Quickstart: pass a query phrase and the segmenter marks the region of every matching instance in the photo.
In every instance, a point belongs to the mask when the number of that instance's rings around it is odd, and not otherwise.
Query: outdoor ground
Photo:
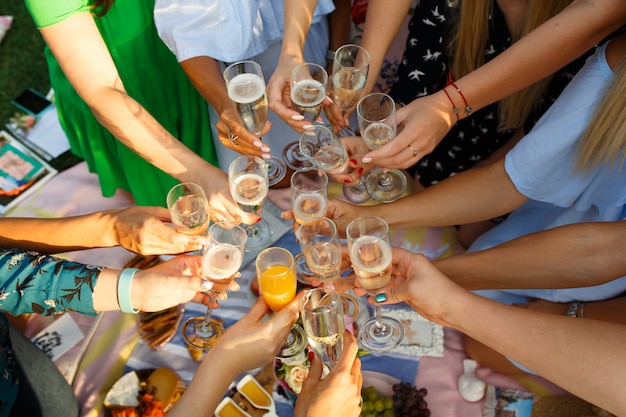
[[[17,110],[9,101],[19,95],[22,90],[29,88],[33,88],[45,94],[49,91],[50,86],[47,68],[43,53],[45,43],[36,28],[22,0],[0,0],[0,15],[12,15],[14,19],[11,27],[0,44],[0,130],[4,129],[4,125]]]

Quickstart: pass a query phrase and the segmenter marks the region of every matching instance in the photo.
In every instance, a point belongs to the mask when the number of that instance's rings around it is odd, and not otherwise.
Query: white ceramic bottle
[[[486,383],[475,374],[475,370],[477,365],[476,361],[469,359],[465,359],[463,362],[464,372],[459,379],[458,384],[458,390],[461,395],[466,401],[473,402],[481,400],[485,393]]]

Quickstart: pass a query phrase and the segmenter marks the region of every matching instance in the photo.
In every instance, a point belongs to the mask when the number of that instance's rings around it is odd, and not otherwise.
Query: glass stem
[[[207,310],[203,322],[198,326],[197,331],[200,336],[204,338],[208,338],[212,336],[216,332],[212,325],[211,321],[212,313],[212,308],[207,306]],[[213,303],[217,300],[213,297],[209,298],[210,303]]]
[[[246,224],[245,226],[245,230],[248,238],[254,238],[258,234],[258,230],[255,225],[250,225]]]
[[[379,305],[376,305],[375,308],[375,321],[377,329],[383,329],[384,325],[383,321],[382,320],[382,313],[381,309]]]
[[[390,176],[384,171],[383,170],[379,176],[378,185],[382,188],[386,189],[392,185],[392,180]]]

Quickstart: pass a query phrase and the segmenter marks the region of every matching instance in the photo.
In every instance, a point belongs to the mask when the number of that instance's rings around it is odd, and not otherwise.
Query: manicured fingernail
[[[381,303],[387,301],[387,296],[385,294],[381,293],[382,294],[378,294],[374,297],[376,302]]]
[[[262,152],[268,153],[270,152],[270,148],[267,146],[262,146],[261,149]]]
[[[353,165],[357,165],[359,163],[354,159],[350,159],[350,163]]]
[[[306,129],[311,129],[315,126],[313,125],[304,125],[303,128]]]
[[[312,351],[308,351],[308,357],[309,361],[313,361],[314,357],[315,357],[315,353]]]
[[[263,142],[259,141],[255,141],[254,140],[253,145],[260,148],[263,147]]]
[[[212,289],[213,285],[213,284],[211,281],[202,279],[204,280],[201,281],[201,287],[206,290],[208,290]]]
[[[301,121],[299,120],[304,120],[304,116],[300,115],[292,115],[291,118],[292,120]]]
[[[361,167],[359,168],[358,168],[357,172],[360,177],[363,174],[364,170],[364,169],[365,168]]]
[[[258,223],[262,221],[262,219],[260,216],[256,221],[256,223]]]
[[[334,102],[330,96],[326,96],[326,101],[327,99],[330,103],[334,103]]]
[[[349,178],[345,178],[344,180],[344,183],[348,183],[352,182],[351,178],[347,177]]]
[[[362,162],[365,163],[370,163],[372,160],[372,158],[368,157],[364,157],[363,159],[362,157]]]
[[[271,159],[271,155],[269,154],[263,153],[262,156],[263,159],[267,160]]]

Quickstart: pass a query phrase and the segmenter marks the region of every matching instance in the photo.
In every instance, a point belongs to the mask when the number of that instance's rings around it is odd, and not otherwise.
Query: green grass
[[[50,85],[47,67],[43,52],[45,43],[35,26],[22,0],[1,0],[0,5],[0,15],[12,15],[14,19],[11,27],[0,44],[0,130],[4,129],[4,125],[17,110],[9,101],[18,96],[24,89],[33,88],[45,94],[49,91]]]

